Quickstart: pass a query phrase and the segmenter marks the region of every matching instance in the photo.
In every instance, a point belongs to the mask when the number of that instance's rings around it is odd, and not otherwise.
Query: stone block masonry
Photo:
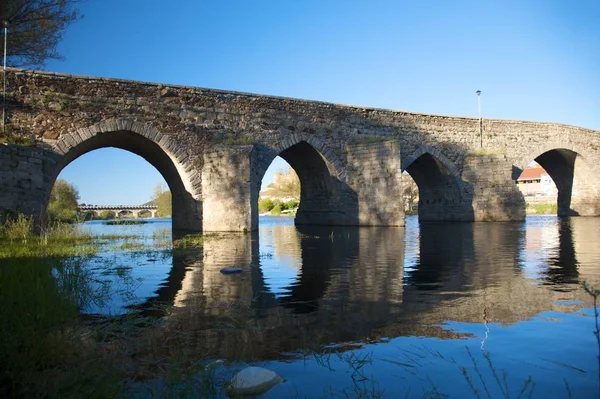
[[[8,140],[34,143],[27,147],[0,145],[0,216],[22,212],[36,217],[36,223],[41,224],[51,188],[60,171],[73,160],[89,151],[110,146],[124,149],[142,156],[164,176],[173,194],[173,224],[176,229],[195,231],[252,230],[256,228],[258,191],[265,171],[277,154],[287,160],[301,178],[302,196],[296,223],[307,224],[399,226],[403,224],[401,172],[408,171],[418,184],[420,195],[419,214],[422,221],[458,221],[523,220],[524,200],[513,188],[517,174],[532,160],[538,160],[556,182],[558,190],[559,212],[564,215],[600,215],[600,132],[555,123],[491,120],[483,120],[483,148],[479,147],[479,119],[420,114],[200,88],[9,69],[7,73],[8,103]]]

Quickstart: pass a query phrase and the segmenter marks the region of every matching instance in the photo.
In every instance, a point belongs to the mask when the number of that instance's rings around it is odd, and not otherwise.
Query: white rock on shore
[[[284,380],[274,372],[264,368],[251,366],[244,369],[234,375],[227,388],[228,393],[235,395],[258,395],[267,391]]]

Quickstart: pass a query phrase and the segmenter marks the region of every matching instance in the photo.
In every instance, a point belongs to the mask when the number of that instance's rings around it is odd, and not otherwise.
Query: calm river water
[[[190,354],[217,359],[229,359],[269,367],[287,380],[266,393],[265,398],[308,397],[352,397],[383,392],[383,397],[454,397],[500,397],[517,397],[524,387],[526,398],[533,388],[533,397],[598,397],[598,347],[594,335],[593,300],[582,288],[583,281],[600,288],[600,218],[528,217],[525,223],[419,224],[415,217],[408,217],[406,228],[337,228],[295,227],[292,218],[261,217],[258,234],[224,235],[207,240],[203,248],[180,253],[147,249],[170,241],[170,220],[157,219],[140,226],[109,226],[93,221],[84,225],[94,233],[142,235],[146,250],[106,251],[85,265],[96,277],[94,290],[103,291],[102,299],[86,305],[85,313],[120,314],[134,307],[148,309],[155,300],[174,306],[164,320],[188,332],[182,343]],[[243,268],[242,274],[224,275],[219,271],[228,265]]]

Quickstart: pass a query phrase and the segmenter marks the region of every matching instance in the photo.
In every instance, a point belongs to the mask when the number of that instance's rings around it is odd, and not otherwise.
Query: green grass
[[[97,254],[98,248],[93,242],[93,238],[90,233],[75,226],[59,223],[52,224],[46,228],[38,235],[34,234],[33,219],[20,215],[16,219],[11,220],[0,226],[0,259],[21,258],[37,258],[83,256],[91,256]]]
[[[531,204],[527,203],[526,206],[526,213],[529,214],[540,214],[547,215],[552,214],[556,215],[557,213],[557,205],[556,203],[552,204]]]
[[[115,368],[109,366],[105,358],[94,345],[90,345],[78,324],[79,307],[93,298],[94,291],[90,288],[89,279],[81,270],[81,263],[76,261],[67,262],[45,259],[0,260],[0,340],[0,397],[63,398],[85,397],[98,398],[114,398],[121,389],[122,382],[115,372]]]

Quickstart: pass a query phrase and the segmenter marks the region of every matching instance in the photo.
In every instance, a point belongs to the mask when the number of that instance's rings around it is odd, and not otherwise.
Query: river
[[[386,397],[476,397],[475,390],[483,397],[517,397],[522,390],[534,397],[587,397],[598,394],[598,345],[594,336],[593,299],[581,288],[584,282],[600,288],[600,218],[528,217],[524,223],[437,223],[419,225],[417,217],[407,217],[406,228],[295,227],[292,218],[262,216],[258,234],[223,234],[207,239],[202,248],[172,252],[159,248],[170,240],[170,219],[150,219],[148,224],[132,226],[108,226],[98,222],[87,222],[83,226],[96,234],[130,234],[146,247],[138,252],[132,244],[127,251],[105,251],[87,262],[86,267],[95,276],[94,291],[104,294],[82,306],[82,313],[118,315],[129,311],[153,309],[157,301],[170,307],[164,321],[187,331],[180,344],[189,355],[266,366],[287,379],[264,395],[268,398],[299,397],[360,397],[360,393]],[[241,267],[243,273],[226,276],[219,271],[226,266]]]

